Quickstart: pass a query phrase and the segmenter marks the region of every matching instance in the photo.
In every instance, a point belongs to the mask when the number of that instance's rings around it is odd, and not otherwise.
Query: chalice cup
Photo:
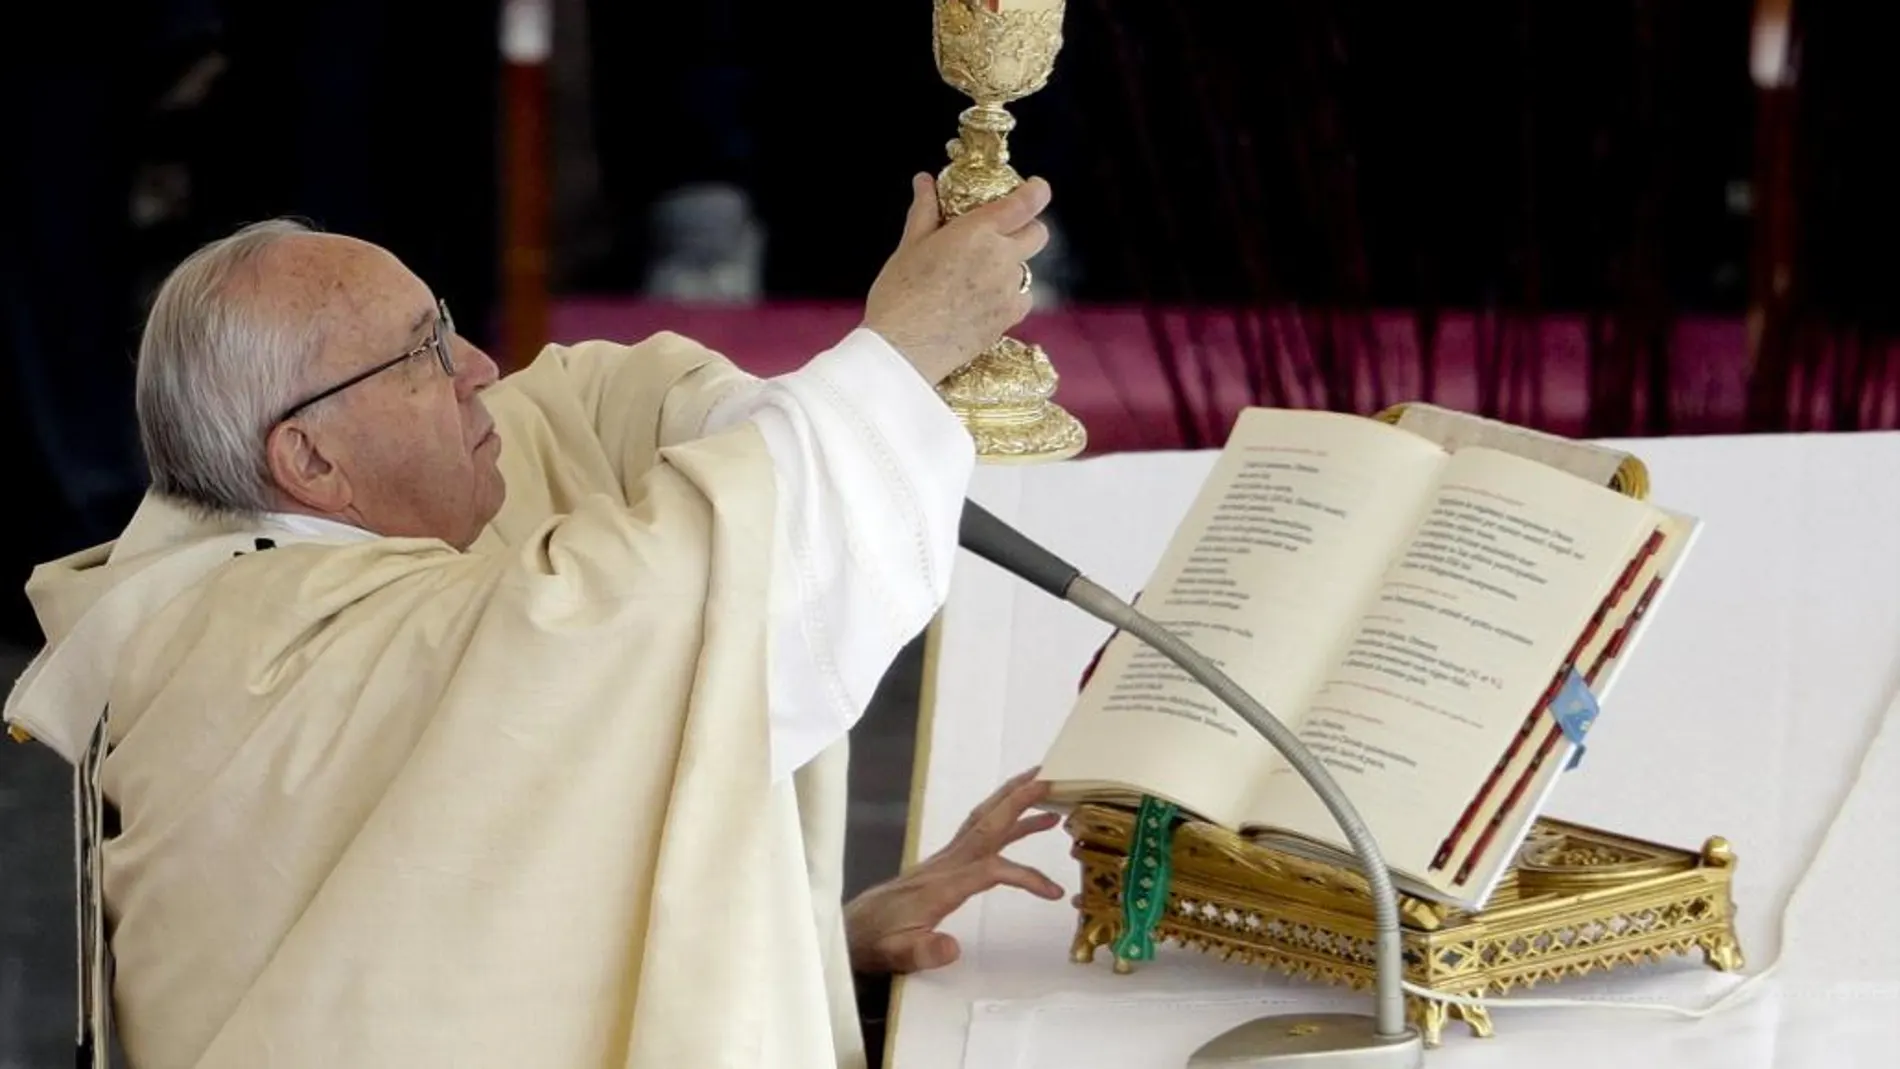
[[[938,176],[939,205],[946,220],[1007,194],[1023,182],[1010,163],[1007,138],[1016,121],[1003,106],[1045,87],[1062,43],[1061,26],[1066,0],[934,0],[933,53],[942,79],[975,102],[959,115],[959,136],[947,144],[950,162]],[[980,463],[1028,463],[1061,460],[1078,454],[1086,445],[1086,433],[1080,421],[1053,402],[1057,375],[1042,347],[1005,336],[938,384],[939,393],[972,434]],[[1025,264],[1024,285],[1031,279]]]

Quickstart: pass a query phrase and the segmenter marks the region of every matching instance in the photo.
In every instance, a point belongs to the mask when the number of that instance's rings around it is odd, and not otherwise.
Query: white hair
[[[294,403],[302,372],[314,362],[323,341],[315,321],[289,322],[256,299],[256,282],[243,276],[272,244],[312,230],[299,222],[279,219],[249,225],[192,253],[167,277],[154,299],[139,348],[135,402],[153,491],[210,512],[249,515],[272,510],[278,501],[266,458],[266,436],[285,408]]]

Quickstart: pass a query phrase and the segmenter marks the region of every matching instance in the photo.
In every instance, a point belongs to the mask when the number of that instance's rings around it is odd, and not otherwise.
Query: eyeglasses
[[[277,422],[285,420],[306,408],[417,356],[432,351],[444,372],[452,378],[456,375],[456,365],[452,353],[451,340],[455,332],[453,320],[445,301],[437,300],[438,320],[430,336],[417,346],[387,361],[372,367],[300,401],[285,410]]]

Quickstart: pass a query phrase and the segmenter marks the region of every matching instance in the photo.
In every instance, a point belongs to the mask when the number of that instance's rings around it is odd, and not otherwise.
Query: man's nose
[[[465,398],[494,384],[499,378],[498,366],[482,349],[458,336],[456,358],[457,373],[456,382],[458,395]]]

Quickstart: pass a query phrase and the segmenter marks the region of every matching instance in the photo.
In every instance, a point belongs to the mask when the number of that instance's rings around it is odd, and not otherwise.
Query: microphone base
[[[1416,1069],[1423,1064],[1424,1046],[1418,1030],[1408,1027],[1402,1035],[1387,1038],[1376,1034],[1374,1018],[1368,1015],[1315,1013],[1268,1016],[1242,1024],[1212,1039],[1197,1050],[1187,1062],[1188,1069],[1254,1069],[1258,1067],[1281,1067],[1285,1069]]]

